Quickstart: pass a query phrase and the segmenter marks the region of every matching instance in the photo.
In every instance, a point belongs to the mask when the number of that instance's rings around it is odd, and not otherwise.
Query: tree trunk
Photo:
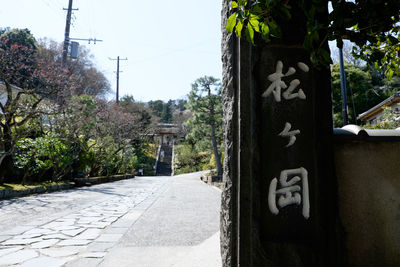
[[[4,153],[0,158],[0,184],[3,184],[5,176],[8,174],[13,163],[11,157],[12,150],[14,145],[13,144],[12,140],[11,129],[6,122],[4,126],[2,127],[3,133],[3,145]]]
[[[213,148],[213,151],[215,158],[217,170],[217,173],[219,177],[222,177],[223,171],[221,161],[221,155],[218,151],[218,145],[216,140],[215,127],[214,125],[211,125],[211,136]]]

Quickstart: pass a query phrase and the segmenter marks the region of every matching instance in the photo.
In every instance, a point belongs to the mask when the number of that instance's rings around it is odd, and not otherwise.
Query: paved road
[[[0,201],[0,266],[86,266],[211,266],[221,266],[219,255],[219,219],[220,191],[201,182],[197,174],[170,177],[142,177],[105,184],[11,200]]]

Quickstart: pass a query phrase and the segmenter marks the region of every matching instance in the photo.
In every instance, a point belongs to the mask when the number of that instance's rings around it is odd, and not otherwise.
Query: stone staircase
[[[157,165],[156,176],[171,176],[172,170],[171,171],[172,159],[172,146],[167,144],[163,144],[161,147],[159,159]]]

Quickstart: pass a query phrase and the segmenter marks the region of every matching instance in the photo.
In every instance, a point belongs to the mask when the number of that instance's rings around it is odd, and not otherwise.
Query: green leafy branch
[[[255,45],[255,33],[258,33],[266,42],[270,42],[272,38],[282,38],[282,30],[277,22],[277,18],[285,20],[290,20],[292,16],[290,12],[291,6],[285,1],[275,0],[253,1],[239,0],[237,1],[231,1],[231,7],[233,11],[232,15],[229,17],[226,26],[227,33],[235,32],[238,37],[242,37],[242,32],[244,29],[246,38],[249,42]],[[304,47],[311,51],[311,59],[315,65],[332,63],[331,62],[329,51],[321,47],[327,37],[324,37],[323,41],[320,40],[319,31],[324,26],[315,19],[317,8],[313,6],[310,10],[303,9],[307,19],[307,33],[304,40]]]
[[[399,35],[400,23],[400,1],[384,0],[372,3],[368,0],[348,1],[344,0],[330,0],[333,10],[325,16],[327,1],[318,0],[306,1],[299,0],[296,4],[301,10],[306,18],[306,32],[304,39],[303,46],[310,51],[311,59],[315,66],[322,65],[327,65],[331,63],[330,53],[325,45],[327,40],[337,40],[339,48],[345,39],[354,43],[358,46],[354,51],[353,55],[372,64],[380,71],[385,73],[386,77],[390,79],[395,74],[400,75],[400,39]],[[280,26],[277,21],[281,24],[292,17],[291,12],[292,7],[288,4],[289,0],[238,0],[230,2],[232,13],[227,21],[226,29],[229,34],[235,32],[237,36],[241,38],[243,30],[247,40],[255,46],[257,35],[261,36],[266,42],[270,42],[272,38],[280,38],[283,34]]]
[[[291,15],[289,11],[291,7],[287,3],[283,3],[278,0],[268,0],[261,2],[257,0],[255,1],[237,0],[239,1],[231,1],[231,6],[234,11],[228,19],[226,27],[227,31],[231,34],[234,29],[237,36],[241,38],[243,29],[245,30],[246,39],[254,45],[255,32],[260,34],[263,39],[268,42],[270,41],[270,37],[276,37],[278,38],[282,36],[282,31],[272,14],[275,16],[280,16],[284,18],[290,19]]]

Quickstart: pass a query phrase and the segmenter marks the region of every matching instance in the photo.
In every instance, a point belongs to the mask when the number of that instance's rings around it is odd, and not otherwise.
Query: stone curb
[[[70,189],[74,187],[85,186],[103,183],[117,181],[125,179],[134,178],[134,175],[116,175],[114,176],[91,177],[87,178],[77,178],[72,182],[61,184],[42,186],[38,186],[21,190],[6,189],[0,190],[0,200],[21,197],[30,195],[34,194],[38,194],[57,191]]]
[[[112,176],[104,176],[96,177],[78,178],[74,178],[75,186],[78,186],[76,187],[92,185],[104,183],[117,181],[127,179],[133,178],[136,176],[132,175],[116,175]]]

